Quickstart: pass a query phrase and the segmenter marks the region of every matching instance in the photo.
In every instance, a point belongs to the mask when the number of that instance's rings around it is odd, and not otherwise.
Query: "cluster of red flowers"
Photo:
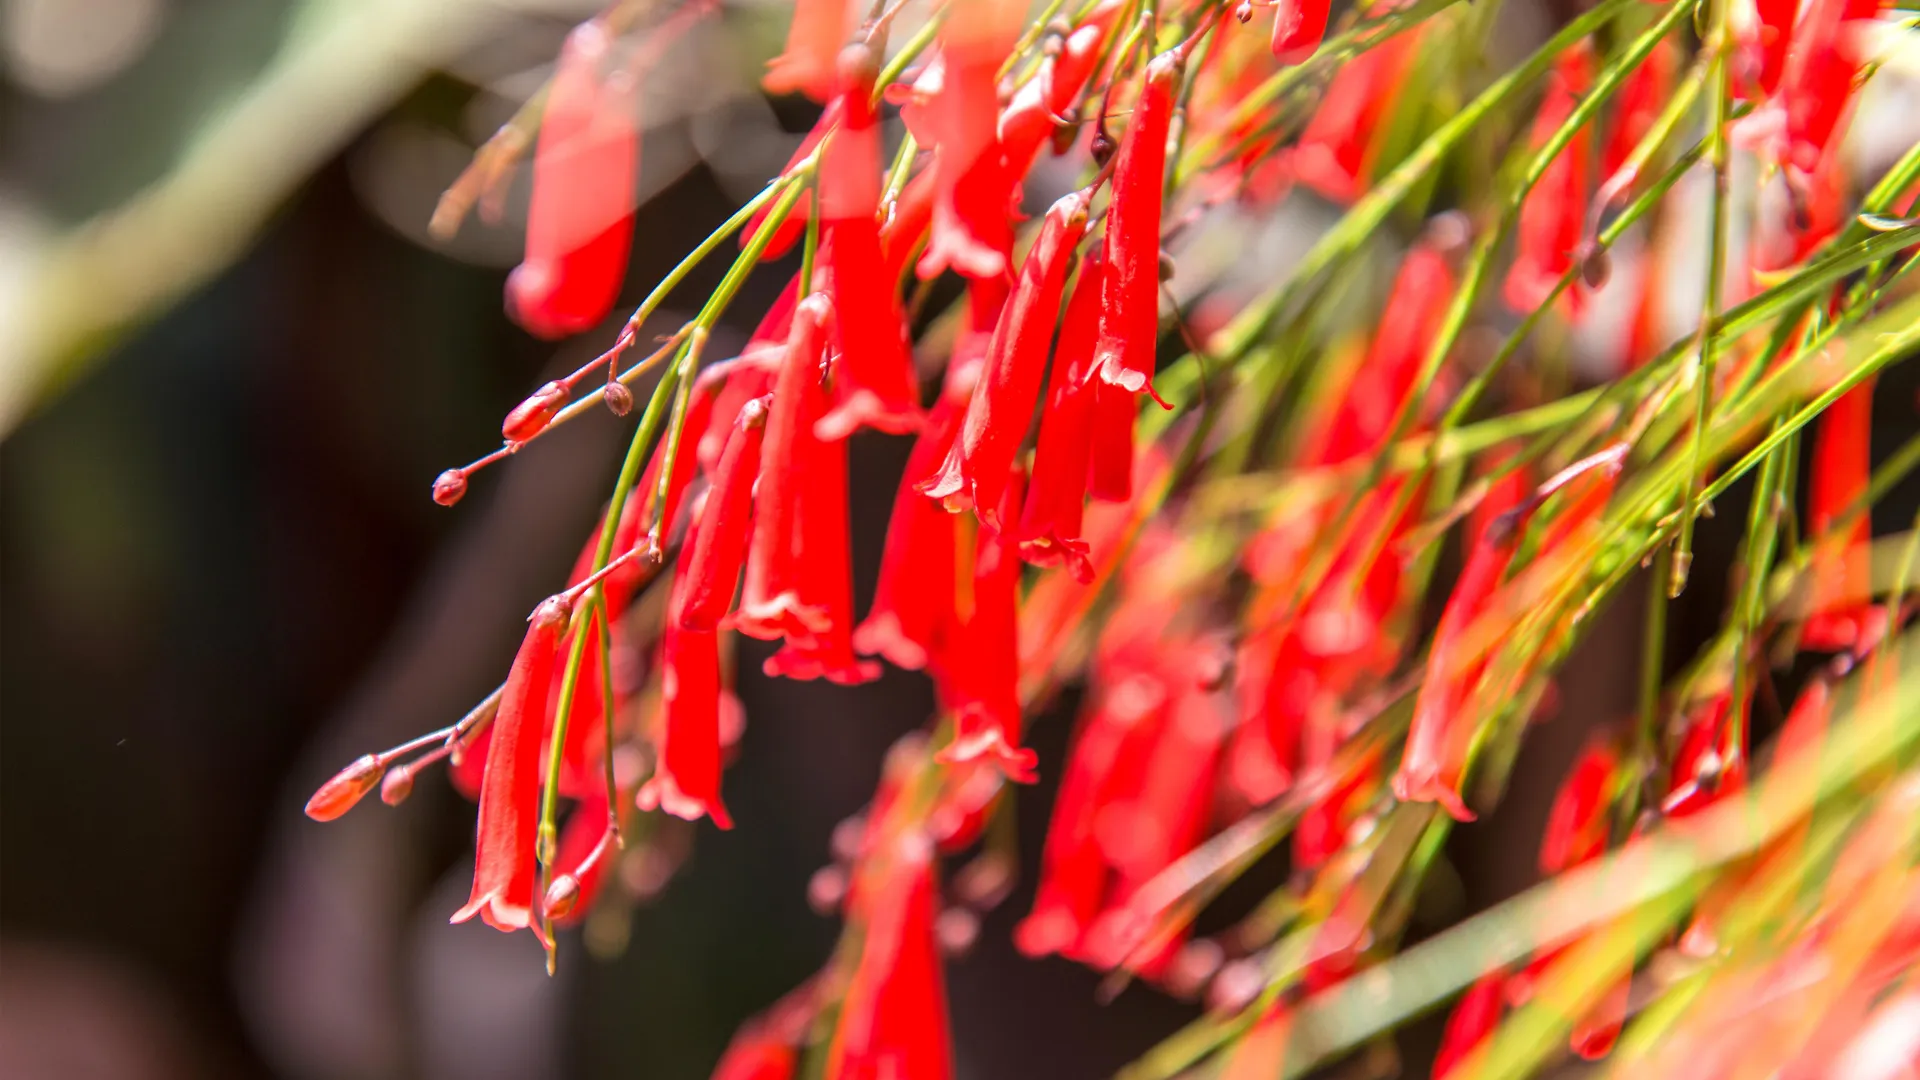
[[[1015,934],[1023,953],[1066,957],[1258,1012],[1227,1075],[1277,1076],[1296,998],[1278,983],[1235,987],[1251,945],[1188,940],[1186,910],[1213,843],[1287,811],[1295,879],[1323,921],[1295,975],[1315,991],[1377,961],[1406,914],[1371,867],[1404,865],[1423,830],[1475,819],[1475,775],[1511,749],[1577,632],[1575,587],[1589,580],[1646,422],[1636,419],[1573,452],[1496,437],[1463,491],[1461,469],[1385,467],[1398,452],[1441,445],[1448,394],[1481,373],[1455,344],[1486,265],[1467,213],[1439,213],[1406,248],[1369,333],[1324,341],[1301,408],[1227,400],[1168,424],[1140,398],[1174,409],[1160,339],[1177,328],[1203,369],[1180,386],[1220,390],[1185,314],[1167,310],[1170,238],[1219,202],[1269,207],[1296,182],[1335,204],[1363,201],[1405,152],[1412,81],[1437,81],[1435,5],[1367,4],[1330,40],[1328,3],[1093,2],[1031,31],[1014,0],[952,0],[880,84],[895,7],[860,22],[844,0],[800,0],[767,90],[807,95],[822,107],[817,124],[765,195],[741,219],[739,275],[802,246],[802,264],[738,357],[703,365],[708,313],[626,374],[617,369],[640,317],[616,341],[598,397],[623,416],[642,368],[662,372],[613,501],[562,592],[538,606],[501,690],[461,723],[351,765],[308,803],[315,819],[337,817],[377,784],[397,803],[422,765],[442,758],[479,807],[473,894],[455,917],[539,933],[590,908],[634,808],[732,827],[721,793],[725,751],[743,727],[730,687],[732,634],[776,642],[766,674],[852,685],[878,677],[880,660],[932,676],[939,706],[933,734],[903,740],[815,896],[844,913],[849,943],[818,978],[740,1034],[718,1077],[786,1078],[828,1014],[823,1074],[835,1078],[950,1076],[941,953],[970,937],[967,909],[1004,897],[1005,853],[982,856],[943,890],[940,859],[978,844],[1012,783],[1037,778],[1022,723],[1062,679],[1085,677],[1085,706],[1061,777],[1033,907]],[[600,19],[570,35],[548,93],[534,167],[526,256],[507,284],[510,312],[542,337],[581,333],[608,316],[624,276],[637,152],[635,66]],[[1623,72],[1580,36],[1555,54],[1522,153],[1552,151],[1510,210],[1516,241],[1504,299],[1531,313],[1568,289],[1562,314],[1575,320],[1600,282],[1597,225],[1647,185],[1680,50],[1663,37]],[[1550,876],[1591,861],[1658,817],[1690,816],[1745,783],[1751,670],[1692,683],[1670,749],[1600,737],[1578,761],[1553,809],[1539,861]],[[1736,1],[1731,9],[1733,89],[1756,107],[1741,128],[1804,191],[1829,169],[1876,0]],[[1813,458],[1811,588],[1799,640],[1806,648],[1866,656],[1904,612],[1873,602],[1866,560],[1869,380],[1822,417]],[[912,438],[870,611],[853,610],[848,451],[862,430]],[[1436,1075],[1472,1059],[1507,1006],[1526,1002],[1563,956],[1560,947],[1474,985],[1452,1016]],[[535,391],[502,426],[508,454],[570,415],[595,364]],[[1210,509],[1191,473],[1196,458],[1243,461],[1271,490],[1254,508]],[[963,308],[914,347],[905,296],[947,274],[965,283]],[[1465,561],[1428,636],[1419,616],[1444,528],[1464,518]],[[1605,1054],[1624,1019],[1630,969],[1572,1032],[1580,1054]],[[1079,185],[1024,222],[1047,149],[1085,165]],[[1826,725],[1823,681],[1789,720],[1788,745],[1816,746]],[[442,475],[434,498],[457,502],[477,464]],[[1252,449],[1230,458],[1212,425],[1223,415]],[[908,142],[888,165],[886,110],[896,109]],[[1725,386],[1770,362],[1754,350],[1720,374]],[[1619,94],[1605,115],[1585,105],[1607,77]],[[1286,87],[1273,117],[1242,105]],[[1665,786],[1636,818],[1645,773]],[[663,605],[636,602],[665,574]],[[1205,176],[1183,189],[1196,147]]]

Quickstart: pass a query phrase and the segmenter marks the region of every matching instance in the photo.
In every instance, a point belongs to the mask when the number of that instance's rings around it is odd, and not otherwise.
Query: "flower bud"
[[[1066,155],[1072,148],[1079,135],[1078,111],[1070,109],[1058,115],[1056,120],[1066,122],[1056,122],[1051,139],[1051,153],[1057,157]]]
[[[397,806],[409,797],[413,789],[414,771],[410,765],[403,764],[390,769],[381,784],[381,800],[389,806]]]
[[[563,624],[570,614],[570,605],[563,596],[555,595],[548,598],[535,609],[529,621],[535,625],[551,628]]]
[[[616,416],[625,416],[631,412],[634,402],[633,394],[623,383],[616,381],[609,381],[602,392],[603,400],[609,410]]]
[[[437,477],[432,486],[432,498],[439,505],[451,507],[463,498],[467,490],[467,479],[464,471],[458,468],[445,470]]]
[[[979,918],[972,911],[962,907],[950,907],[940,912],[936,917],[934,925],[935,934],[943,952],[949,955],[960,955],[968,952],[978,939],[980,928]]]
[[[1596,291],[1604,287],[1610,277],[1611,269],[1611,259],[1608,249],[1591,239],[1582,242],[1575,252],[1575,257],[1579,263],[1582,280],[1587,288]]]
[[[837,912],[848,891],[848,874],[837,865],[829,865],[820,868],[810,877],[806,891],[809,905],[815,913],[824,916],[831,915]]]
[[[533,438],[546,428],[554,416],[567,402],[568,390],[564,383],[553,381],[545,384],[514,408],[502,423],[502,436],[510,442],[521,443]]]
[[[349,811],[381,780],[385,767],[377,756],[368,754],[356,760],[322,785],[306,803],[305,812],[311,819],[322,822],[334,820]]]
[[[1106,131],[1097,131],[1090,142],[1089,151],[1096,167],[1104,167],[1113,156],[1117,149],[1117,142]]]
[[[574,875],[562,873],[553,879],[545,893],[542,901],[544,913],[549,919],[558,920],[563,919],[570,915],[578,901],[580,894],[579,882]]]

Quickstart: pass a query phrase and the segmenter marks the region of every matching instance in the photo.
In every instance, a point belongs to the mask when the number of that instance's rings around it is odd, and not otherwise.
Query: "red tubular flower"
[[[948,268],[968,278],[998,278],[1007,272],[1012,242],[1011,199],[1019,178],[1007,167],[996,136],[999,69],[1017,38],[1025,5],[1003,0],[984,0],[955,7],[942,31],[937,90],[928,106],[908,118],[922,144],[935,148],[936,189],[930,242],[917,267],[920,278],[932,278]]]
[[[1854,97],[1855,79],[1867,57],[1863,25],[1874,19],[1885,4],[1880,0],[1809,0],[1799,18],[1778,91],[1785,105],[1784,130],[1786,148],[1782,160],[1803,175],[1813,175],[1832,145]]]
[[[841,440],[863,426],[898,434],[917,429],[921,421],[916,382],[905,336],[905,318],[898,301],[897,280],[887,278],[876,217],[882,180],[879,121],[871,106],[872,54],[863,46],[853,46],[843,58],[841,105],[845,121],[821,164],[819,187],[823,250],[821,261],[828,273],[840,358],[834,373],[835,406],[815,424],[820,439]]]
[[[1089,582],[1093,576],[1088,544],[1083,537],[1084,504],[1088,492],[1095,393],[1101,388],[1088,383],[1087,375],[1098,330],[1101,263],[1097,255],[1086,261],[1067,307],[1044,399],[1030,487],[1017,532],[1022,558],[1037,565],[1066,564],[1077,581]],[[1125,417],[1130,435],[1132,416]]]
[[[943,391],[912,450],[894,499],[873,606],[852,637],[858,653],[880,656],[909,671],[935,666],[953,632],[956,573],[956,518],[914,489],[918,478],[939,465],[956,438],[965,400]]]
[[[1116,799],[1102,814],[1098,834],[1103,851],[1118,876],[1106,909],[1094,922],[1078,947],[1077,958],[1097,968],[1112,969],[1126,963],[1149,977],[1161,977],[1177,954],[1181,935],[1166,938],[1157,951],[1140,958],[1151,928],[1150,915],[1131,906],[1132,897],[1144,886],[1203,839],[1209,825],[1221,752],[1229,726],[1225,695],[1200,685],[1193,667],[1202,650],[1189,645],[1175,649],[1167,672],[1170,700],[1132,797]]]
[[[1331,200],[1349,204],[1366,190],[1373,148],[1385,117],[1399,97],[1399,88],[1411,70],[1421,31],[1417,28],[1396,35],[1341,65],[1328,85],[1315,112],[1303,132],[1292,156],[1296,180]]]
[[[1574,1026],[1569,1045],[1579,1057],[1589,1061],[1597,1060],[1606,1056],[1615,1044],[1624,1024],[1630,996],[1631,976],[1630,972],[1615,981],[1589,1014]]]
[[[1600,157],[1600,175],[1607,179],[1602,188],[1606,191],[1624,191],[1633,184],[1635,177],[1619,177],[1619,172],[1638,145],[1647,135],[1666,104],[1678,65],[1678,51],[1671,39],[1663,39],[1641,65],[1630,74],[1620,91],[1618,102]]]
[[[1235,730],[1228,758],[1228,777],[1239,795],[1253,805],[1263,805],[1292,787],[1297,767],[1300,736],[1306,712],[1318,688],[1319,679],[1300,654],[1297,635],[1289,627],[1261,628],[1249,634],[1240,652],[1237,688],[1247,720]]]
[[[796,0],[785,52],[769,62],[762,86],[771,94],[801,93],[818,102],[825,102],[834,89],[835,61],[851,30],[846,0]]]
[[[1294,65],[1304,62],[1319,48],[1326,31],[1330,6],[1329,0],[1280,0],[1275,6],[1275,21],[1272,33],[1271,46],[1274,57],[1283,65]]]
[[[1544,874],[1553,875],[1583,864],[1597,857],[1607,849],[1610,832],[1612,802],[1620,761],[1614,746],[1606,740],[1594,740],[1583,750],[1564,780],[1551,807],[1539,856],[1539,866]]]
[[[1204,833],[1212,803],[1212,778],[1228,725],[1221,694],[1198,686],[1195,672],[1183,670],[1181,683],[1175,683],[1168,716],[1148,757],[1138,794],[1122,814],[1118,806],[1106,822],[1107,856],[1123,879],[1142,885],[1198,842]],[[1176,650],[1174,666],[1191,661],[1196,651],[1190,647]]]
[[[507,279],[507,310],[522,327],[542,338],[560,338],[586,330],[608,316],[626,274],[639,154],[636,81],[628,71],[604,75],[612,44],[599,20],[591,20],[570,32],[560,55],[535,149],[525,258]]]
[[[991,762],[1015,782],[1031,782],[1037,758],[1033,751],[1020,748],[1022,721],[1018,693],[1018,599],[1020,564],[1012,536],[980,529],[978,534],[972,585],[972,609],[959,630],[944,681],[954,714],[954,740],[940,755],[942,761],[961,763],[979,760]],[[1010,479],[1002,484],[1005,514],[1019,506],[1022,492],[1019,473],[1009,464]]]
[[[689,629],[677,611],[666,629],[662,643],[662,721],[658,763],[655,773],[639,790],[636,803],[644,810],[658,808],[691,822],[706,814],[722,830],[733,826],[720,794],[722,712],[739,707],[723,689],[717,632]],[[675,606],[683,612],[689,595],[684,584],[676,591]]]
[[[1095,499],[1108,502],[1128,502],[1133,496],[1132,476],[1135,460],[1134,428],[1138,409],[1134,396],[1123,388],[1097,381],[1091,385],[1092,397],[1089,443],[1088,494]]]
[[[1047,211],[1040,234],[1021,271],[1019,282],[993,333],[982,375],[975,387],[959,435],[938,472],[924,479],[918,487],[929,497],[942,500],[948,510],[974,509],[984,527],[998,533],[1006,526],[999,509],[1012,463],[1027,433],[1043,379],[1052,329],[1058,315],[1067,270],[1085,225],[1091,197],[1087,190],[1064,196]]]
[[[808,583],[821,569],[807,565],[807,555],[825,559],[830,553],[802,551],[811,533],[804,525],[814,511],[811,496],[826,478],[817,475],[823,463],[813,421],[826,410],[826,396],[821,367],[833,308],[823,295],[815,294],[800,302],[765,421],[763,454],[772,466],[755,489],[756,512],[735,628],[749,636],[769,640],[785,636],[806,637],[825,629],[826,614],[806,600]]]
[[[796,1046],[777,1032],[755,1025],[739,1032],[730,1043],[711,1076],[711,1080],[792,1080],[799,1062],[799,1053]]]
[[[746,635],[769,640],[785,636],[787,644],[765,663],[767,674],[855,683],[877,677],[877,665],[863,664],[853,657],[845,444],[821,442],[816,430],[829,401],[820,366],[834,308],[817,293],[799,304],[787,354],[777,380],[764,432],[763,458],[779,466],[763,473],[755,491],[756,513],[741,600],[733,625]]]
[[[1105,235],[1105,272],[1102,279],[1100,331],[1092,371],[1102,383],[1134,393],[1150,392],[1158,336],[1160,235],[1167,144],[1184,60],[1178,49],[1156,56],[1146,67],[1143,84],[1114,164],[1113,194]]]
[[[717,630],[733,601],[752,533],[751,518],[754,486],[758,477],[768,406],[765,398],[747,402],[740,411],[717,468],[689,548],[684,573],[686,581],[684,599],[678,610],[678,625],[694,631]]]
[[[934,932],[935,888],[931,846],[922,836],[894,834],[879,857],[883,861],[875,877],[859,885],[855,899],[865,922],[860,954],[849,981],[829,1051],[825,1075],[832,1080],[948,1080],[952,1071],[942,964]]]
[[[1127,679],[1101,694],[1086,717],[1069,756],[1049,826],[1033,912],[1015,928],[1015,944],[1026,956],[1037,957],[1057,952],[1077,954],[1087,929],[1101,910],[1109,873],[1096,831],[1105,807],[1113,802],[1119,786],[1126,783],[1151,751],[1165,697],[1139,679]]]
[[[1737,75],[1734,88],[1742,100],[1764,100],[1778,89],[1792,39],[1793,25],[1799,5],[1797,0],[1741,0],[1729,9],[1736,51],[1734,56]]]
[[[1017,89],[998,121],[997,135],[1008,174],[1017,180],[1030,172],[1042,149],[1049,144],[1059,127],[1056,117],[1068,118],[1097,63],[1109,26],[1123,5],[1107,2],[1088,14],[1085,21],[1059,42],[1059,50],[1045,59],[1036,74]]]
[[[1592,129],[1586,124],[1549,165],[1522,204],[1517,227],[1516,259],[1505,284],[1507,304],[1519,311],[1531,311],[1544,303],[1563,275],[1573,266],[1574,251],[1583,240],[1588,191],[1592,180]],[[1574,113],[1579,101],[1590,89],[1592,78],[1591,48],[1583,42],[1561,54],[1532,127],[1533,146],[1542,147]],[[1570,311],[1577,315],[1583,305],[1579,287],[1566,292]]]
[[[1293,838],[1293,859],[1296,869],[1312,869],[1321,866],[1346,846],[1349,832],[1377,790],[1380,768],[1380,755],[1376,750],[1364,759],[1326,795],[1311,805],[1302,813]],[[1308,753],[1306,757],[1309,767],[1322,767],[1331,759],[1331,753]]]
[[[1431,1076],[1437,1080],[1444,1080],[1461,1066],[1485,1044],[1497,1026],[1501,1017],[1506,980],[1502,972],[1496,971],[1479,978],[1463,995],[1450,1014],[1431,1071]]]
[[[1485,665],[1484,653],[1463,640],[1499,585],[1514,554],[1517,531],[1497,518],[1477,540],[1465,567],[1446,604],[1434,636],[1401,764],[1391,783],[1397,797],[1406,801],[1439,802],[1457,821],[1472,821],[1476,817],[1463,801],[1460,786],[1474,727],[1461,724],[1460,711]]]
[[[1660,809],[1671,818],[1684,818],[1699,812],[1726,794],[1744,788],[1746,774],[1747,716],[1730,717],[1733,692],[1726,688],[1695,710],[1686,722],[1670,770],[1670,780]]]
[[[1809,532],[1818,539],[1811,568],[1812,584],[1809,613],[1801,634],[1802,646],[1821,651],[1845,651],[1867,646],[1884,631],[1884,611],[1871,601],[1869,556],[1870,522],[1867,513],[1859,513],[1842,526],[1841,517],[1865,497],[1869,479],[1873,380],[1867,380],[1838,398],[1820,418],[1813,453]]]
[[[538,607],[511,667],[492,729],[493,737],[482,780],[478,814],[475,875],[469,900],[450,920],[462,923],[477,914],[494,928],[509,931],[535,925],[532,915],[537,874],[536,846],[540,812],[544,719],[561,636],[569,614],[559,600],[550,600]]]
[[[1219,1080],[1266,1080],[1283,1075],[1294,1012],[1285,1004],[1277,1002],[1271,1006],[1233,1048]]]
[[[1346,393],[1331,417],[1318,454],[1301,463],[1305,465],[1337,465],[1377,451],[1391,432],[1393,421],[1410,396],[1417,392],[1416,380],[1444,320],[1456,287],[1455,276],[1445,257],[1430,244],[1421,241],[1409,249],[1394,282],[1364,363],[1355,371]]]

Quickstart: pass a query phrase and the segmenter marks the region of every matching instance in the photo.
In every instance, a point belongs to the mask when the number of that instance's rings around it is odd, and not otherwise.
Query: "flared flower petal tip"
[[[959,738],[938,753],[937,759],[943,763],[957,765],[976,763],[990,764],[1001,771],[1009,781],[1026,785],[1037,781],[1037,754],[1029,749],[1009,746],[998,728]]]
[[[452,915],[449,920],[449,924],[461,924],[469,921],[477,914],[486,925],[504,932],[514,932],[534,925],[532,909],[528,906],[512,904],[494,893],[487,893],[470,899],[468,903]]]
[[[865,428],[896,435],[914,434],[924,425],[924,414],[916,408],[888,404],[873,392],[861,390],[854,393],[815,423],[814,432],[816,438],[827,442],[840,441]]]
[[[1057,909],[1045,910],[1037,909],[1015,927],[1013,938],[1015,946],[1023,955],[1034,959],[1075,950],[1082,935],[1082,928],[1069,911]]]
[[[1404,802],[1424,802],[1437,804],[1456,821],[1464,823],[1476,821],[1478,817],[1464,802],[1460,794],[1431,772],[1409,772],[1403,769],[1394,775],[1391,786],[1396,798]]]
[[[709,818],[720,830],[732,830],[733,823],[729,813],[718,799],[707,801],[690,796],[681,791],[671,777],[657,775],[644,783],[635,796],[635,806],[642,811],[660,811],[689,822],[696,822],[703,816]]]
[[[917,671],[926,669],[929,658],[927,649],[906,635],[900,619],[890,611],[873,614],[854,631],[852,641],[855,651],[865,656],[877,656],[904,670]]]

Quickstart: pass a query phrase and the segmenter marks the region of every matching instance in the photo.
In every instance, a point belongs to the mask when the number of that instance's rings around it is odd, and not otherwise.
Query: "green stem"
[[[1729,0],[1718,0],[1714,7],[1713,25],[1708,41],[1711,57],[1708,74],[1709,114],[1708,146],[1713,178],[1707,275],[1699,336],[1699,354],[1690,465],[1686,479],[1679,538],[1671,569],[1668,595],[1676,597],[1685,589],[1691,568],[1694,521],[1700,508],[1699,494],[1704,457],[1705,434],[1712,403],[1718,341],[1717,324],[1720,314],[1729,227],[1729,147],[1726,129],[1730,101],[1727,69]]]
[[[698,354],[700,344],[760,259],[772,237],[797,203],[803,180],[811,172],[812,161],[778,181],[769,190],[779,194],[762,228],[755,234],[699,314],[679,361],[666,370],[656,387],[632,438],[604,518],[592,566],[593,573],[605,567],[612,557],[619,520],[649,456],[669,406],[683,379],[692,380],[694,364],[687,361]],[[538,851],[543,866],[550,866],[557,835],[558,785],[570,716],[584,656],[586,635],[577,629],[584,624],[577,621],[573,641],[567,657],[548,748],[548,769],[542,790]],[[597,583],[582,597],[590,614],[604,602],[604,591]]]
[[[1666,629],[1669,601],[1664,590],[1670,574],[1671,549],[1663,546],[1658,552],[1647,592],[1636,722],[1636,759],[1644,764],[1652,762],[1660,747],[1661,723],[1661,690],[1664,683]]]
[[[616,848],[624,851],[626,839],[622,823],[623,802],[620,796],[614,764],[616,741],[615,719],[616,701],[612,672],[613,666],[611,623],[602,608],[597,611],[595,624],[599,627],[601,640],[601,686],[604,729],[603,770],[609,810],[609,824],[613,831]]]
[[[1591,91],[1532,157],[1515,190],[1511,192],[1495,227],[1483,233],[1465,267],[1450,306],[1413,382],[1417,389],[1400,404],[1384,444],[1395,443],[1406,435],[1442,366],[1467,325],[1485,283],[1526,198],[1558,156],[1639,64],[1645,61],[1663,37],[1683,20],[1699,0],[1682,0],[1668,9],[1654,26],[1640,36],[1600,76]],[[1362,505],[1374,494],[1390,460],[1385,453],[1375,455],[1364,478],[1352,489],[1319,537],[1342,537]],[[1337,545],[1321,544],[1296,585],[1286,610],[1293,611],[1316,589],[1340,552]],[[1386,520],[1397,520],[1417,485],[1407,483],[1398,492],[1394,509]],[[1386,541],[1383,534],[1361,565],[1367,565]]]

